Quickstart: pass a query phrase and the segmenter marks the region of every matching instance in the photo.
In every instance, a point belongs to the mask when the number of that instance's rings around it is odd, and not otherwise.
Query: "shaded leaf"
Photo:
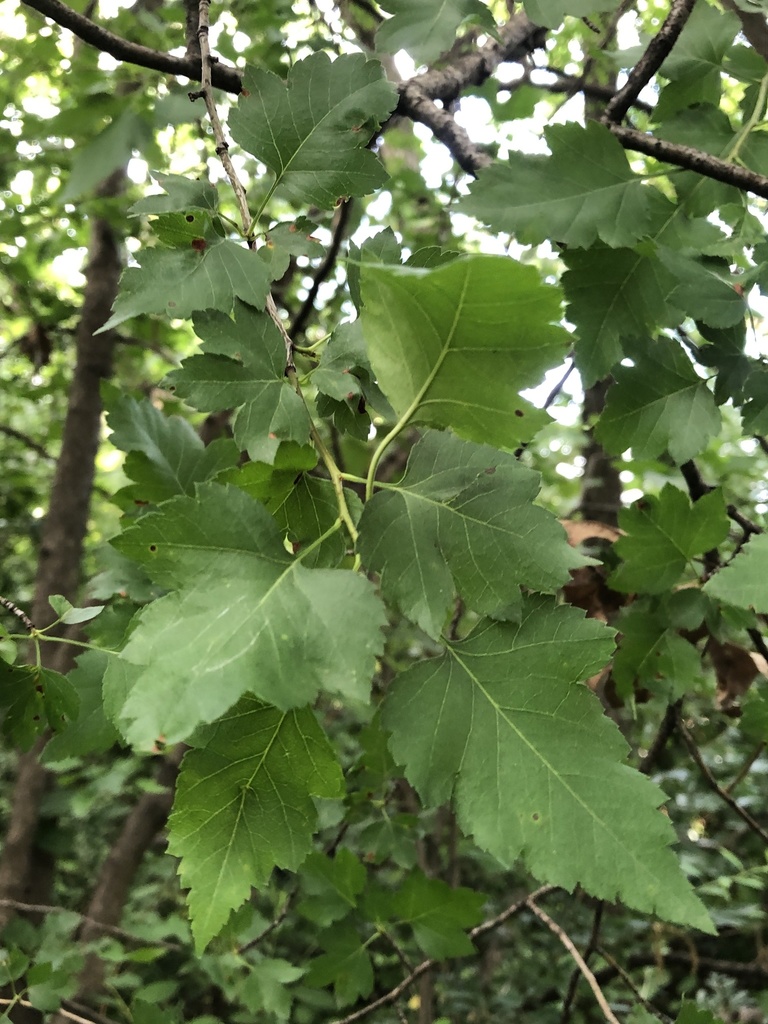
[[[599,701],[584,687],[575,684],[603,667],[613,648],[613,631],[570,608],[558,607],[544,598],[527,598],[520,624],[482,622],[466,640],[446,644],[444,655],[413,666],[396,679],[384,703],[384,725],[392,732],[391,750],[426,804],[437,805],[453,797],[462,829],[506,866],[521,857],[535,877],[571,890],[578,884],[600,899],[620,899],[636,909],[712,932],[710,918],[689,886],[668,846],[674,836],[669,822],[657,809],[664,796],[655,785],[623,763],[627,747],[617,728],[604,715]]]
[[[365,265],[362,269],[362,328],[379,385],[402,422],[420,422],[439,427],[450,426],[465,438],[509,448],[532,436],[549,418],[518,395],[520,390],[538,383],[546,369],[559,363],[571,345],[570,336],[556,323],[561,315],[558,289],[542,284],[536,270],[503,257],[478,255],[457,260],[433,270]]]
[[[186,176],[153,171],[153,177],[166,194],[148,195],[132,205],[129,212],[133,214],[162,214],[172,212],[184,212],[190,209],[197,209],[212,213],[218,209],[219,196],[216,187],[207,180],[198,180]]]
[[[206,484],[198,487],[197,499],[178,498],[147,515],[114,542],[120,551],[144,565],[152,578],[165,587],[179,588],[139,612],[135,627],[120,657],[112,659],[106,679],[123,688],[118,665],[128,663],[128,693],[121,713],[121,727],[130,742],[146,747],[162,734],[170,742],[187,737],[199,723],[213,721],[247,691],[285,710],[311,702],[320,690],[338,693],[352,700],[366,700],[376,656],[381,651],[384,611],[370,583],[358,574],[342,570],[308,569],[287,554],[278,525],[265,509],[237,488]],[[355,634],[348,633],[347,622],[355,621]]]
[[[457,591],[472,610],[502,618],[514,617],[521,604],[520,585],[552,593],[569,578],[569,570],[585,562],[568,544],[562,528],[553,516],[533,503],[539,488],[539,476],[521,466],[513,456],[430,430],[411,451],[406,473],[399,486],[378,492],[366,505],[361,519],[358,549],[367,568],[380,574],[383,594],[431,636],[439,636]]]
[[[407,50],[418,63],[429,63],[452,46],[459,28],[464,22],[470,20],[491,32],[495,33],[495,22],[488,7],[479,0],[420,0],[416,3],[411,0],[384,0],[382,6],[392,17],[382,22],[376,34],[376,48],[393,54],[402,49]]]
[[[437,959],[471,954],[476,950],[465,931],[482,920],[482,908],[486,898],[483,894],[461,887],[452,888],[440,879],[427,878],[422,872],[414,872],[407,878],[391,901],[391,913],[412,926],[416,941],[421,949],[427,956]]]
[[[647,197],[648,190],[632,171],[623,148],[606,127],[590,120],[585,127],[576,123],[550,126],[544,133],[552,155],[544,156],[512,152],[505,163],[497,162],[481,172],[477,181],[470,186],[470,196],[460,202],[460,210],[477,217],[498,232],[514,234],[520,242],[537,244],[551,237],[565,245],[586,248],[598,239],[613,247],[631,246],[647,232],[649,224]]]
[[[292,64],[286,83],[270,72],[259,68],[248,68],[243,75],[243,92],[229,122],[233,139],[275,173],[274,189],[303,205],[313,203],[322,208],[332,208],[342,196],[365,196],[383,184],[387,176],[377,158],[366,149],[371,136],[396,105],[396,93],[384,77],[380,63],[358,54],[342,55],[332,62],[325,53],[316,53]]]
[[[284,341],[268,315],[238,301],[233,318],[216,312],[198,314],[194,320],[195,331],[202,340],[205,354],[192,356],[184,361],[182,367],[168,374],[168,382],[175,392],[201,411],[218,411],[234,407],[238,409],[233,422],[234,437],[239,449],[247,451],[252,459],[268,463],[272,462],[282,441],[305,442],[309,437],[309,419],[305,405],[285,376],[286,356]]]
[[[720,429],[720,415],[713,396],[680,346],[668,338],[654,342],[649,342],[636,352],[632,349],[633,367],[617,366],[613,373],[615,384],[609,389],[605,406],[596,428],[596,437],[607,450],[618,455],[631,448],[635,459],[651,458],[667,450],[678,466],[703,450]]]
[[[614,550],[624,561],[609,578],[609,585],[624,592],[639,591],[649,593],[660,593],[675,584],[692,558],[717,546],[728,535],[728,523],[722,491],[716,490],[706,494],[692,505],[686,495],[668,483],[658,496],[647,496],[619,513],[619,525],[627,534],[615,542]]]
[[[139,401],[123,394],[110,408],[106,422],[111,430],[110,441],[115,447],[130,454],[124,466],[125,472],[136,483],[124,492],[133,501],[144,503],[159,503],[180,494],[192,495],[196,484],[212,478],[221,472],[236,465],[238,457],[236,446],[225,438],[206,446],[190,423],[178,416],[166,416],[147,399]]]
[[[119,292],[110,317],[97,333],[104,332],[137,315],[151,313],[164,313],[171,318],[188,318],[197,310],[215,309],[227,314],[232,312],[236,298],[260,309],[264,308],[269,288],[268,266],[256,254],[240,243],[219,237],[214,231],[202,229],[198,235],[179,248],[158,247],[141,250],[141,267],[129,267],[122,275]]]
[[[705,585],[704,590],[709,596],[742,608],[750,608],[759,613],[768,612],[768,533],[756,536],[752,536],[749,541],[728,565],[719,570]]]
[[[200,953],[225,924],[231,911],[249,896],[252,887],[265,886],[275,866],[295,871],[309,851],[317,816],[311,796],[336,797],[341,794],[342,776],[332,750],[310,708],[283,713],[247,695],[221,721],[197,734],[194,749],[187,753],[182,764],[170,825],[169,852],[181,859],[180,873],[183,885],[190,889],[188,900],[196,949]]]

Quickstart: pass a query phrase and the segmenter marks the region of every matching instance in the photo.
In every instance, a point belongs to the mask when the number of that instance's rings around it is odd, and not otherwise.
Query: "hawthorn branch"
[[[651,40],[643,55],[630,73],[625,84],[608,103],[602,119],[604,123],[612,122],[617,123],[621,122],[630,108],[636,101],[640,93],[660,67],[673,48],[693,9],[696,0],[673,0],[669,13],[656,36]]]
[[[84,914],[74,912],[65,907],[54,905],[25,903],[21,901],[9,899],[0,899],[0,906],[7,907],[22,913],[41,915],[51,915],[65,913],[76,913],[80,922],[97,925],[100,932],[110,934],[126,942],[142,946],[152,946],[171,951],[183,951],[186,947],[179,943],[171,942],[161,939],[154,939],[136,935],[117,926],[106,924]]]
[[[25,629],[30,634],[34,632],[35,628],[34,624],[27,614],[18,606],[7,598],[0,596],[0,605],[16,617],[21,622]],[[0,904],[3,902],[0,899]]]
[[[439,961],[429,957],[417,965],[404,979],[385,994],[343,1018],[332,1023],[335,1024],[354,1024],[381,1008],[395,1003],[413,983],[433,968]],[[474,940],[481,935],[495,929],[530,905],[530,901],[542,898],[558,888],[552,885],[545,885],[536,890],[528,896],[513,903],[498,915],[472,929],[469,933],[469,937]]]
[[[600,930],[603,916],[604,903],[601,899],[597,905],[594,912],[591,932],[583,956],[584,962],[587,963],[594,952],[598,950]],[[577,964],[570,978],[567,992],[563,1002],[563,1007],[561,1017],[561,1024],[568,1024],[577,990],[581,971]]]
[[[291,324],[289,333],[292,338],[303,331],[313,309],[315,300],[321,285],[327,279],[335,264],[348,225],[353,203],[352,198],[348,198],[339,206],[332,236],[331,243],[326,254],[325,258],[315,272],[312,283],[307,296]]]
[[[545,924],[566,948],[592,990],[606,1020],[613,1024],[619,1024],[618,1020],[612,1011],[595,976],[588,966],[575,945],[568,935],[558,924],[536,905],[533,899],[530,897],[524,902],[528,909]]]
[[[722,160],[708,153],[683,145],[666,141],[632,128],[610,122],[606,125],[625,149],[641,153],[655,158],[662,162],[683,168],[754,194],[763,198],[768,198],[768,177],[757,173],[739,165]]]
[[[475,176],[482,169],[492,164],[492,159],[473,142],[464,128],[458,124],[447,109],[439,107],[419,86],[416,79],[402,84],[397,111],[413,121],[425,124],[437,139],[444,144],[461,168],[466,172]]]
[[[201,81],[201,65],[199,60],[177,57],[130,41],[104,28],[58,0],[21,0],[24,4],[72,32],[85,43],[123,62],[195,81]],[[233,68],[217,64],[212,76],[215,87],[237,94],[243,90],[240,73]]]
[[[189,93],[190,101],[203,98],[215,138],[216,150],[234,193],[243,229],[243,233],[249,248],[253,248],[251,217],[245,189],[237,174],[229,154],[229,146],[213,95],[213,83],[212,76],[213,68],[218,66],[218,59],[211,55],[209,35],[210,23],[210,0],[199,0],[198,33],[202,61],[201,80],[201,90]],[[270,291],[266,300],[266,310],[281,336],[285,345],[287,370],[293,369],[293,345],[280,316]]]
[[[681,710],[677,709],[676,728],[683,739],[694,762],[697,766],[702,776],[710,787],[717,795],[725,803],[743,820],[750,830],[754,832],[768,845],[768,833],[752,816],[747,810],[740,806],[734,797],[725,789],[721,787],[706,764],[691,734],[683,720]]]
[[[566,93],[572,96],[581,93],[587,97],[608,102],[614,98],[617,94],[611,86],[595,82],[584,81],[582,77],[571,76],[553,66],[543,69],[555,77],[555,81],[549,82],[534,81],[531,77],[527,76],[510,83],[499,83],[499,90],[512,92],[522,84],[527,84],[533,88],[553,93]],[[650,114],[653,110],[653,105],[638,99],[631,105],[636,109]]]
[[[0,425],[0,432],[13,439],[18,441],[28,448],[47,460],[53,460],[54,458],[44,447],[26,434],[12,427],[4,425]]]

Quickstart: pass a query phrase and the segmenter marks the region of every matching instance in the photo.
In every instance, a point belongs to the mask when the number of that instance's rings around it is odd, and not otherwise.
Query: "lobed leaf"
[[[384,724],[392,732],[392,752],[427,805],[438,805],[454,796],[460,827],[506,866],[521,857],[535,877],[571,890],[578,884],[600,899],[620,900],[643,912],[712,932],[710,917],[692,891],[668,846],[673,839],[672,827],[658,809],[664,795],[649,780],[624,764],[626,744],[590,690],[574,684],[603,667],[613,648],[613,633],[597,621],[583,619],[579,612],[542,598],[527,598],[520,624],[482,622],[466,640],[446,643],[443,656],[419,663],[396,678],[384,705]]]
[[[562,360],[571,345],[570,335],[557,323],[561,315],[558,289],[541,283],[537,270],[503,257],[478,255],[455,260],[436,269],[363,265],[361,269],[362,328],[378,383],[403,424],[416,421],[438,427],[450,427],[468,439],[510,448],[530,437],[547,422],[547,416],[519,395],[520,390],[539,383],[545,371]]]
[[[185,755],[179,777],[173,811],[169,824],[169,851],[180,859],[181,882],[190,889],[188,901],[196,949],[199,954],[224,925],[231,911],[248,898],[252,887],[265,886],[275,866],[296,871],[309,851],[317,816],[311,797],[338,797],[342,791],[342,775],[332,749],[310,708],[282,712],[247,695],[216,724],[197,733],[194,748]]]

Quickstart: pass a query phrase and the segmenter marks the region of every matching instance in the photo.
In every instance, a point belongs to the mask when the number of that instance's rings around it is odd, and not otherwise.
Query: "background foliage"
[[[768,548],[765,540],[768,378],[765,344],[768,34],[759,4],[596,0],[421,0],[112,4],[2,3],[1,295],[0,692],[5,843],[0,860],[1,1004],[9,1020],[106,1021],[414,1021],[761,1021],[768,1008],[765,918]]]

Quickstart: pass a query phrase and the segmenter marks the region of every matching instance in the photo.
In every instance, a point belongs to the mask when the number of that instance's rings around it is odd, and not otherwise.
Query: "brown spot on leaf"
[[[207,243],[205,239],[201,238],[196,238],[192,240],[191,245],[194,250],[198,252],[204,251],[207,247]]]

